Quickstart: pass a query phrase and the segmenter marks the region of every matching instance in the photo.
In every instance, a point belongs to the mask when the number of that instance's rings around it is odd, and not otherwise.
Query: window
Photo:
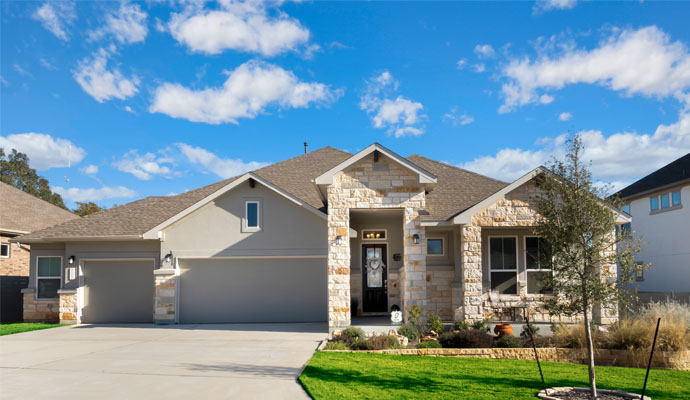
[[[431,239],[427,239],[427,254],[430,255],[444,255],[444,246],[443,239],[441,238],[429,238]]]
[[[387,236],[386,234],[386,230],[362,230],[362,240],[385,240]]]
[[[635,279],[638,283],[644,281],[644,263],[639,261],[635,263],[636,267],[635,272]]]
[[[526,262],[527,290],[529,294],[541,294],[550,293],[551,291],[544,287],[543,279],[545,274],[550,274],[550,266],[551,258],[545,244],[543,239],[538,237],[525,237],[525,258]]]
[[[680,205],[681,204],[681,200],[680,191],[675,191],[671,193],[672,201],[672,206]]]
[[[1,244],[0,245],[0,258],[8,258],[10,253],[10,244],[8,243],[3,243]]]
[[[669,203],[669,194],[667,193],[661,195],[661,208],[668,208],[670,204]]]
[[[626,204],[621,207],[621,211],[625,212],[626,214],[631,215],[630,206],[630,204]]]
[[[517,294],[517,237],[489,237],[489,259],[490,269],[491,291],[495,290],[502,294]]]
[[[652,211],[658,210],[658,197],[654,197],[650,198],[650,207]]]
[[[246,201],[245,216],[245,228],[250,231],[255,231],[260,229],[260,201]]]
[[[61,285],[61,279],[62,257],[37,257],[37,264],[38,269],[37,278],[37,297],[40,299],[56,299],[59,297],[57,293]]]

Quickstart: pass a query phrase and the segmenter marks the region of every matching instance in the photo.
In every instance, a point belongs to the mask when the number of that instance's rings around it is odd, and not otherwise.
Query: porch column
[[[462,246],[462,250],[461,254],[462,258],[462,307],[461,318],[466,321],[477,320],[483,319],[482,300],[482,260],[481,253],[482,249],[481,236],[481,227],[471,226],[462,226],[461,230]]]
[[[406,207],[404,214],[404,258],[403,275],[401,278],[402,303],[405,316],[407,320],[407,313],[414,305],[418,305],[424,309],[427,305],[426,280],[426,240],[425,231],[421,224],[418,213],[418,209],[422,207],[421,202],[413,207]],[[418,244],[414,244],[414,235],[418,235],[419,239]]]
[[[176,270],[171,268],[161,268],[153,271],[154,275],[155,294],[154,295],[154,322],[157,324],[174,324],[176,311],[175,307],[176,289]]]
[[[329,202],[328,217],[328,309],[329,334],[349,326],[351,321],[350,307],[351,303],[350,286],[350,251],[349,228],[349,209],[345,207],[338,207],[338,189],[329,186],[328,191]]]

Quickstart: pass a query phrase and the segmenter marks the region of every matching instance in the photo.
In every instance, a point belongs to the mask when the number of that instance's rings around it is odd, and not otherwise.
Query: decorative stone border
[[[589,393],[590,389],[589,388],[573,387],[554,387],[541,390],[537,395],[540,399],[551,400],[561,400],[561,398],[551,396],[552,394],[560,392],[584,392]],[[625,399],[635,400],[633,399],[651,400],[650,397],[646,396],[642,399],[641,395],[633,393],[623,391],[603,389],[597,389],[598,394],[604,394],[618,396]]]
[[[481,358],[534,360],[534,351],[530,348],[431,348],[429,349],[398,349],[376,350],[324,350],[331,351],[388,354],[462,357]],[[597,350],[595,354],[595,361],[597,365],[621,366],[626,367],[645,367],[648,360],[648,353],[620,350]],[[685,370],[690,371],[690,351],[666,352],[656,351],[653,357],[652,368],[665,369]],[[586,351],[581,349],[561,348],[537,348],[540,361],[565,362],[581,364],[586,363]]]

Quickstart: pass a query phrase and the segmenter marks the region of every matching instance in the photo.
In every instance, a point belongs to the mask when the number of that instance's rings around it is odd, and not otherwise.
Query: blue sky
[[[314,149],[328,145],[354,153],[376,141],[405,156],[415,153],[508,181],[563,153],[564,134],[582,132],[595,177],[620,188],[690,151],[690,2],[580,2],[573,0],[529,2],[240,2],[228,0],[219,3],[150,1],[146,2],[1,2],[0,119],[0,147],[28,152],[33,165],[73,207],[75,201],[93,201],[108,206],[147,196],[178,193],[303,153],[304,140]]]

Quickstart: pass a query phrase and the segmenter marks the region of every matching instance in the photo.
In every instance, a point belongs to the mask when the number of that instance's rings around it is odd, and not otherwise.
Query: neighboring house
[[[539,322],[551,320],[537,302],[544,296],[535,278],[543,271],[538,264],[539,240],[534,236],[535,212],[529,201],[537,190],[533,178],[543,170],[539,168],[509,184],[416,155],[404,158],[376,143],[354,155],[327,147],[177,196],[150,197],[19,238],[32,246],[30,291],[24,301],[52,301],[59,309],[62,322],[131,322],[188,323],[328,321],[331,330],[350,325],[353,304],[360,315],[384,315],[396,306],[408,311],[415,304],[440,315],[444,320],[498,318],[513,311],[512,306],[528,306],[531,317]],[[40,279],[54,279],[62,290],[41,293]],[[37,267],[51,268],[53,276],[36,276]],[[606,323],[608,314],[597,313]]]
[[[642,252],[637,255],[636,260],[643,264],[651,263],[651,269],[644,271],[640,270],[636,279],[640,297],[643,301],[663,299],[670,296],[679,299],[690,299],[690,153],[689,153],[621,190],[618,195],[626,203],[623,210],[632,216],[632,222],[623,226],[642,239]]]
[[[22,320],[22,300],[21,289],[28,287],[29,275],[30,246],[20,241],[11,243],[11,239],[23,234],[42,229],[67,221],[80,218],[72,213],[26,193],[9,185],[0,182],[0,321],[5,322]],[[28,312],[27,317],[34,318],[39,315]],[[57,308],[52,315],[57,315]],[[47,307],[44,312],[50,312]]]

